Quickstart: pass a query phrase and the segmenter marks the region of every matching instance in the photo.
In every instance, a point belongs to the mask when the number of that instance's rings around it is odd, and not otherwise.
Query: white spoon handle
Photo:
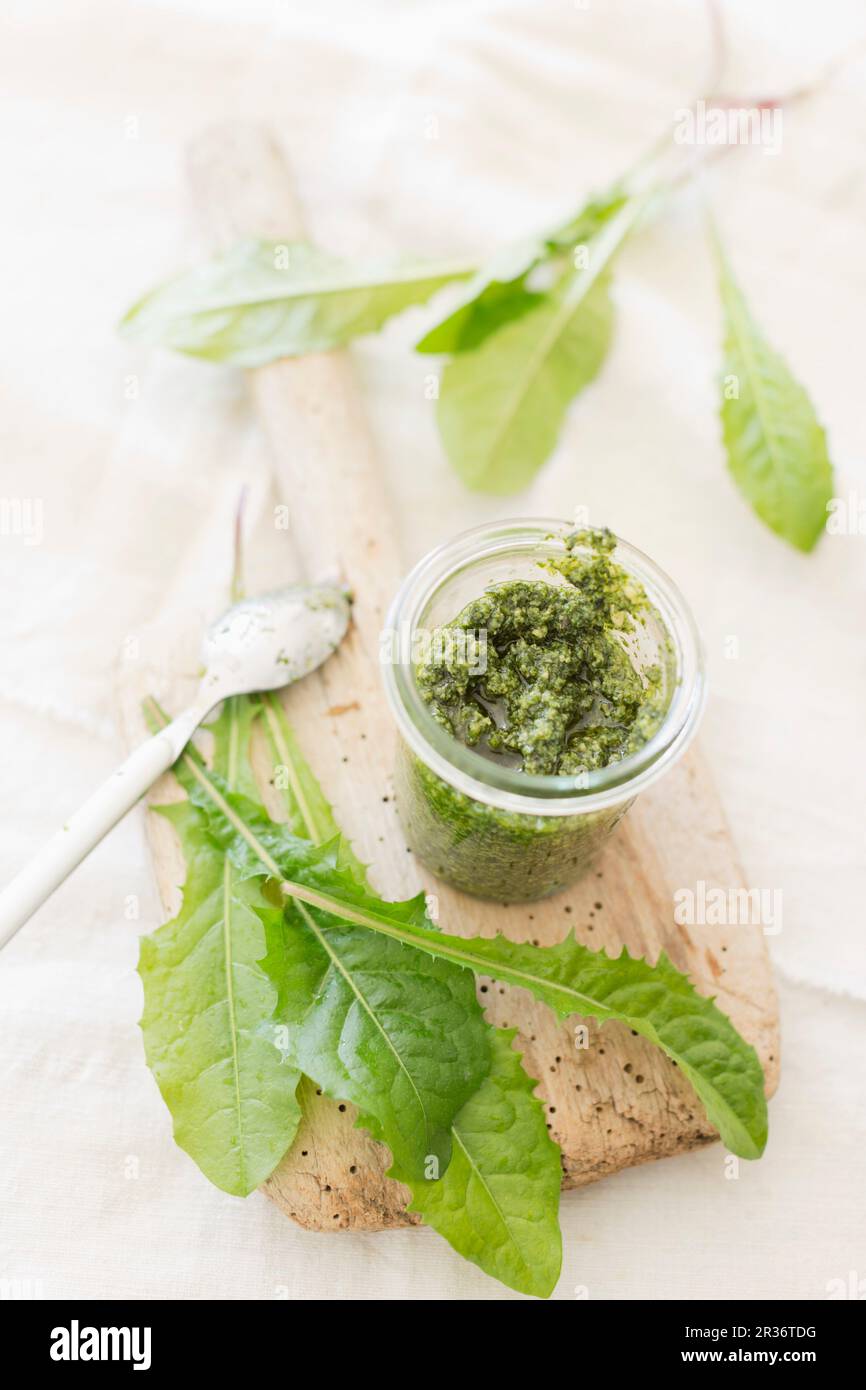
[[[0,949],[4,946],[20,928],[151,786],[177,759],[196,728],[212,707],[197,703],[138,748],[127,759],[68,820],[0,894]]]

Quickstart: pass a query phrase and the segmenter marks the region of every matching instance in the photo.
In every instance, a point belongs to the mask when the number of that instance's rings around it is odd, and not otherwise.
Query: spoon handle
[[[0,894],[0,950],[4,946],[112,828],[136,803],[160,776],[176,761],[189,739],[212,705],[196,704],[135,750],[125,762],[99,787],[25,866]]]

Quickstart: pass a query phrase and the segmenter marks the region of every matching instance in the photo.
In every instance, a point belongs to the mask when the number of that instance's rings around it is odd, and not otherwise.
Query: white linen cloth
[[[150,619],[180,609],[204,621],[222,602],[230,521],[242,480],[252,483],[251,517],[270,506],[268,456],[237,373],[129,348],[114,335],[114,322],[136,294],[202,255],[182,178],[183,143],[210,121],[236,117],[269,120],[289,147],[311,236],[338,254],[483,252],[551,222],[628,165],[702,86],[710,63],[705,10],[696,4],[493,0],[151,3],[29,1],[3,7],[0,141],[6,201],[0,271],[3,454],[0,497],[32,504],[30,534],[9,521],[0,540],[3,606],[0,729],[4,813],[0,873],[5,880],[124,755],[115,721],[114,672]],[[624,252],[617,271],[618,331],[603,377],[576,404],[556,456],[524,497],[503,502],[466,493],[444,461],[424,387],[431,363],[408,350],[429,312],[413,311],[355,350],[408,564],[456,529],[506,513],[570,515],[578,504],[653,555],[683,586],[705,636],[713,694],[702,733],[751,886],[783,889],[784,931],[770,940],[783,1004],[783,1069],[766,1158],[726,1181],[721,1146],[643,1167],[564,1198],[565,1262],[556,1298],[819,1298],[864,1279],[866,959],[863,950],[866,536],[828,536],[805,558],[762,529],[726,478],[716,418],[719,312],[700,199],[689,191]],[[142,1058],[135,938],[160,920],[139,811],[126,820],[0,957],[1,1294],[96,1298],[511,1298],[428,1231],[322,1236],[299,1230],[258,1193],[243,1203],[215,1191],[172,1142],[169,1119]],[[764,329],[808,387],[829,430],[840,496],[865,489],[860,336],[864,314],[862,138],[866,114],[862,59],[785,115],[782,151],[738,150],[720,162],[706,186],[738,277]],[[739,2],[725,5],[729,59],[724,91],[765,96],[800,86],[866,31],[858,0]]]

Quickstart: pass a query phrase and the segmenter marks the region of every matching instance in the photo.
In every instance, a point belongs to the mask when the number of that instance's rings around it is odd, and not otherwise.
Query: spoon
[[[346,593],[333,585],[295,585],[236,603],[207,630],[203,645],[204,673],[192,705],[133,752],[0,893],[0,949],[6,943],[152,785],[175,762],[199,725],[217,704],[231,696],[281,688],[313,671],[335,651],[347,629],[350,607]]]

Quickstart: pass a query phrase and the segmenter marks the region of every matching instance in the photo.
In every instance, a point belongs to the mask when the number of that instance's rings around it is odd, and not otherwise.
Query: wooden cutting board
[[[727,889],[743,887],[743,876],[708,769],[696,748],[633,806],[591,874],[573,889],[540,904],[505,907],[471,899],[434,880],[414,862],[401,837],[391,783],[394,731],[384,700],[378,666],[379,632],[401,574],[392,521],[348,356],[336,352],[277,363],[250,373],[250,389],[272,450],[278,495],[287,502],[298,569],[312,579],[342,573],[356,596],[353,626],[338,653],[318,672],[284,694],[285,708],[341,824],[385,897],[403,897],[424,886],[438,896],[441,928],[463,934],[504,932],[514,939],[552,945],[573,928],[585,944],[655,958],[662,950],[723,1008],[759,1052],[771,1095],[778,1081],[778,1010],[761,927],[675,925],[673,893],[698,882]],[[622,1025],[589,1023],[589,1047],[576,1047],[576,1019],[564,1026],[524,991],[479,980],[480,997],[491,1023],[518,1027],[525,1066],[538,1079],[552,1134],[562,1149],[564,1187],[577,1187],[633,1164],[681,1152],[716,1139],[688,1083],[665,1056]],[[385,1177],[389,1153],[355,1126],[352,1106],[338,1107],[305,1082],[305,1119],[295,1144],[262,1189],[294,1220],[314,1230],[382,1229],[414,1222],[403,1211],[408,1192]],[[258,127],[228,126],[209,131],[190,148],[188,167],[193,196],[209,241],[217,247],[251,234],[289,242],[304,235],[287,169],[273,138]],[[168,656],[162,669],[126,666],[121,674],[120,709],[130,744],[145,736],[138,707],[143,694],[157,689],[170,710],[180,709],[190,694],[189,678],[176,677]],[[184,866],[168,822],[148,816],[155,872],[167,914],[176,910]],[[165,778],[151,800],[177,795]],[[289,578],[283,570],[269,579],[275,585]]]

